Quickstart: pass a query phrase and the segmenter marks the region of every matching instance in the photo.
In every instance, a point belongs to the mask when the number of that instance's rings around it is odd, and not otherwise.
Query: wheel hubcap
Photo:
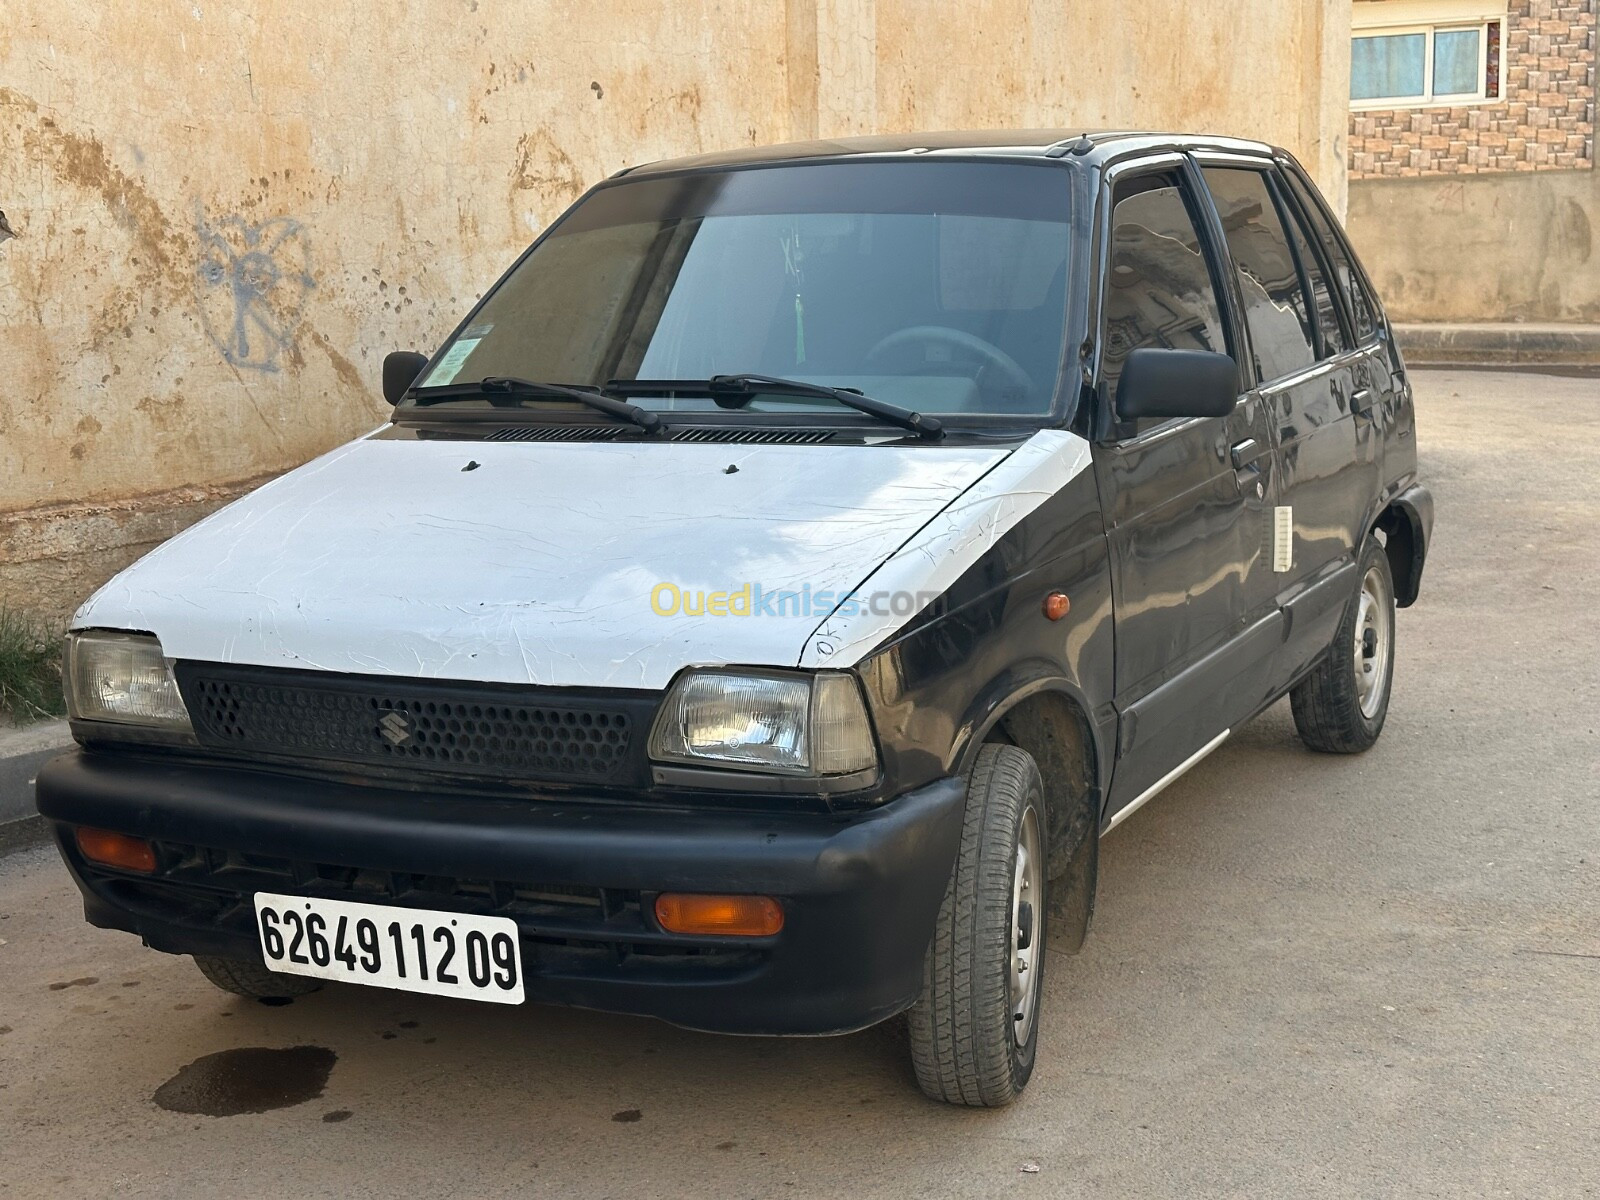
[[[1024,1045],[1031,1035],[1037,1004],[1044,936],[1044,914],[1038,906],[1042,896],[1043,863],[1038,815],[1031,805],[1024,813],[1020,825],[1015,861],[1011,930],[1012,934],[1009,986],[1013,1033],[1017,1045]]]
[[[1363,716],[1370,720],[1375,717],[1384,697],[1389,669],[1389,648],[1392,631],[1393,613],[1381,571],[1375,567],[1368,570],[1363,579],[1359,598],[1353,650],[1357,696]]]

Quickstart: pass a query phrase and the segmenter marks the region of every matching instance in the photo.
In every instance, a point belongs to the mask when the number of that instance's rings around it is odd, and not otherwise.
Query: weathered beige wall
[[[1600,322],[1600,169],[1351,181],[1348,229],[1394,320],[1415,322],[1446,321]]]
[[[1182,4],[1159,0],[1084,3],[1067,0],[974,0],[946,5],[919,0],[876,0],[876,53],[866,58],[871,108],[851,113],[859,127],[918,128],[1079,125],[1094,128],[1152,128],[1258,137],[1293,149],[1339,204],[1343,201],[1348,97],[1350,3],[1331,0],[1199,0]]]
[[[21,236],[0,246],[0,324],[6,362],[0,412],[0,598],[61,615],[107,573],[251,480],[288,468],[382,419],[376,387],[382,354],[396,347],[432,348],[522,246],[584,188],[622,166],[699,149],[882,130],[1021,125],[1170,126],[1264,137],[1295,148],[1335,197],[1342,197],[1349,0],[1123,0],[1122,4],[917,0],[521,0],[413,0],[382,5],[341,0],[139,0],[12,0],[0,25],[0,204]]]

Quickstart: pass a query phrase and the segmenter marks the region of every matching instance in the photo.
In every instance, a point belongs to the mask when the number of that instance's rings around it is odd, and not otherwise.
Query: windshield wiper
[[[603,391],[541,382],[514,377],[487,377],[478,381],[414,389],[412,395],[419,407],[468,396],[486,396],[495,404],[495,396],[564,398],[574,400],[602,413],[631,422],[647,432],[654,433],[664,426],[659,416],[635,405],[614,398]]]
[[[756,395],[782,395],[833,400],[850,408],[909,430],[928,440],[937,440],[944,435],[943,425],[938,420],[899,406],[867,396],[853,388],[838,388],[793,379],[757,374],[723,374],[704,380],[609,380],[605,390],[620,395],[687,393],[709,395],[721,407],[742,408]]]

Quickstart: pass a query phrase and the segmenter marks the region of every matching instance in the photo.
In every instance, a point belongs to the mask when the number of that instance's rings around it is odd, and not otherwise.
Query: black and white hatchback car
[[[1419,483],[1410,384],[1380,304],[1329,210],[1289,154],[1255,142],[1138,134],[1021,133],[865,139],[706,156],[626,170],[587,193],[525,253],[434,356],[391,354],[383,376],[393,420],[200,522],[109,582],[76,615],[66,668],[77,749],[42,770],[37,793],[94,924],[138,933],[154,949],[193,956],[212,982],[243,995],[290,995],[336,980],[501,1003],[558,1002],[738,1033],[817,1034],[855,1030],[906,1011],[920,1085],[942,1101],[998,1106],[1019,1094],[1036,1062],[1044,968],[1082,943],[1093,907],[1098,839],[1284,693],[1307,745],[1330,753],[1365,750],[1383,729],[1394,665],[1395,609],[1416,600],[1433,515]]]

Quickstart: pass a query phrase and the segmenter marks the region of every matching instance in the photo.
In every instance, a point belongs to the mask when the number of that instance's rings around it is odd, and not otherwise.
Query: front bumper
[[[863,1028],[910,1006],[920,987],[923,959],[959,841],[965,795],[962,780],[943,779],[864,813],[845,815],[713,811],[496,798],[346,784],[234,766],[79,750],[52,760],[37,776],[37,801],[84,896],[86,918],[97,926],[134,932],[159,951],[258,958],[252,896],[259,890],[510,916],[521,934],[529,1000],[658,1017],[690,1028],[746,1034],[826,1034]],[[765,894],[783,902],[786,924],[777,936],[762,939],[689,937],[664,933],[653,921],[653,897],[660,891]],[[117,871],[84,861],[71,834],[78,824],[113,830],[156,842],[160,867],[153,877]]]

